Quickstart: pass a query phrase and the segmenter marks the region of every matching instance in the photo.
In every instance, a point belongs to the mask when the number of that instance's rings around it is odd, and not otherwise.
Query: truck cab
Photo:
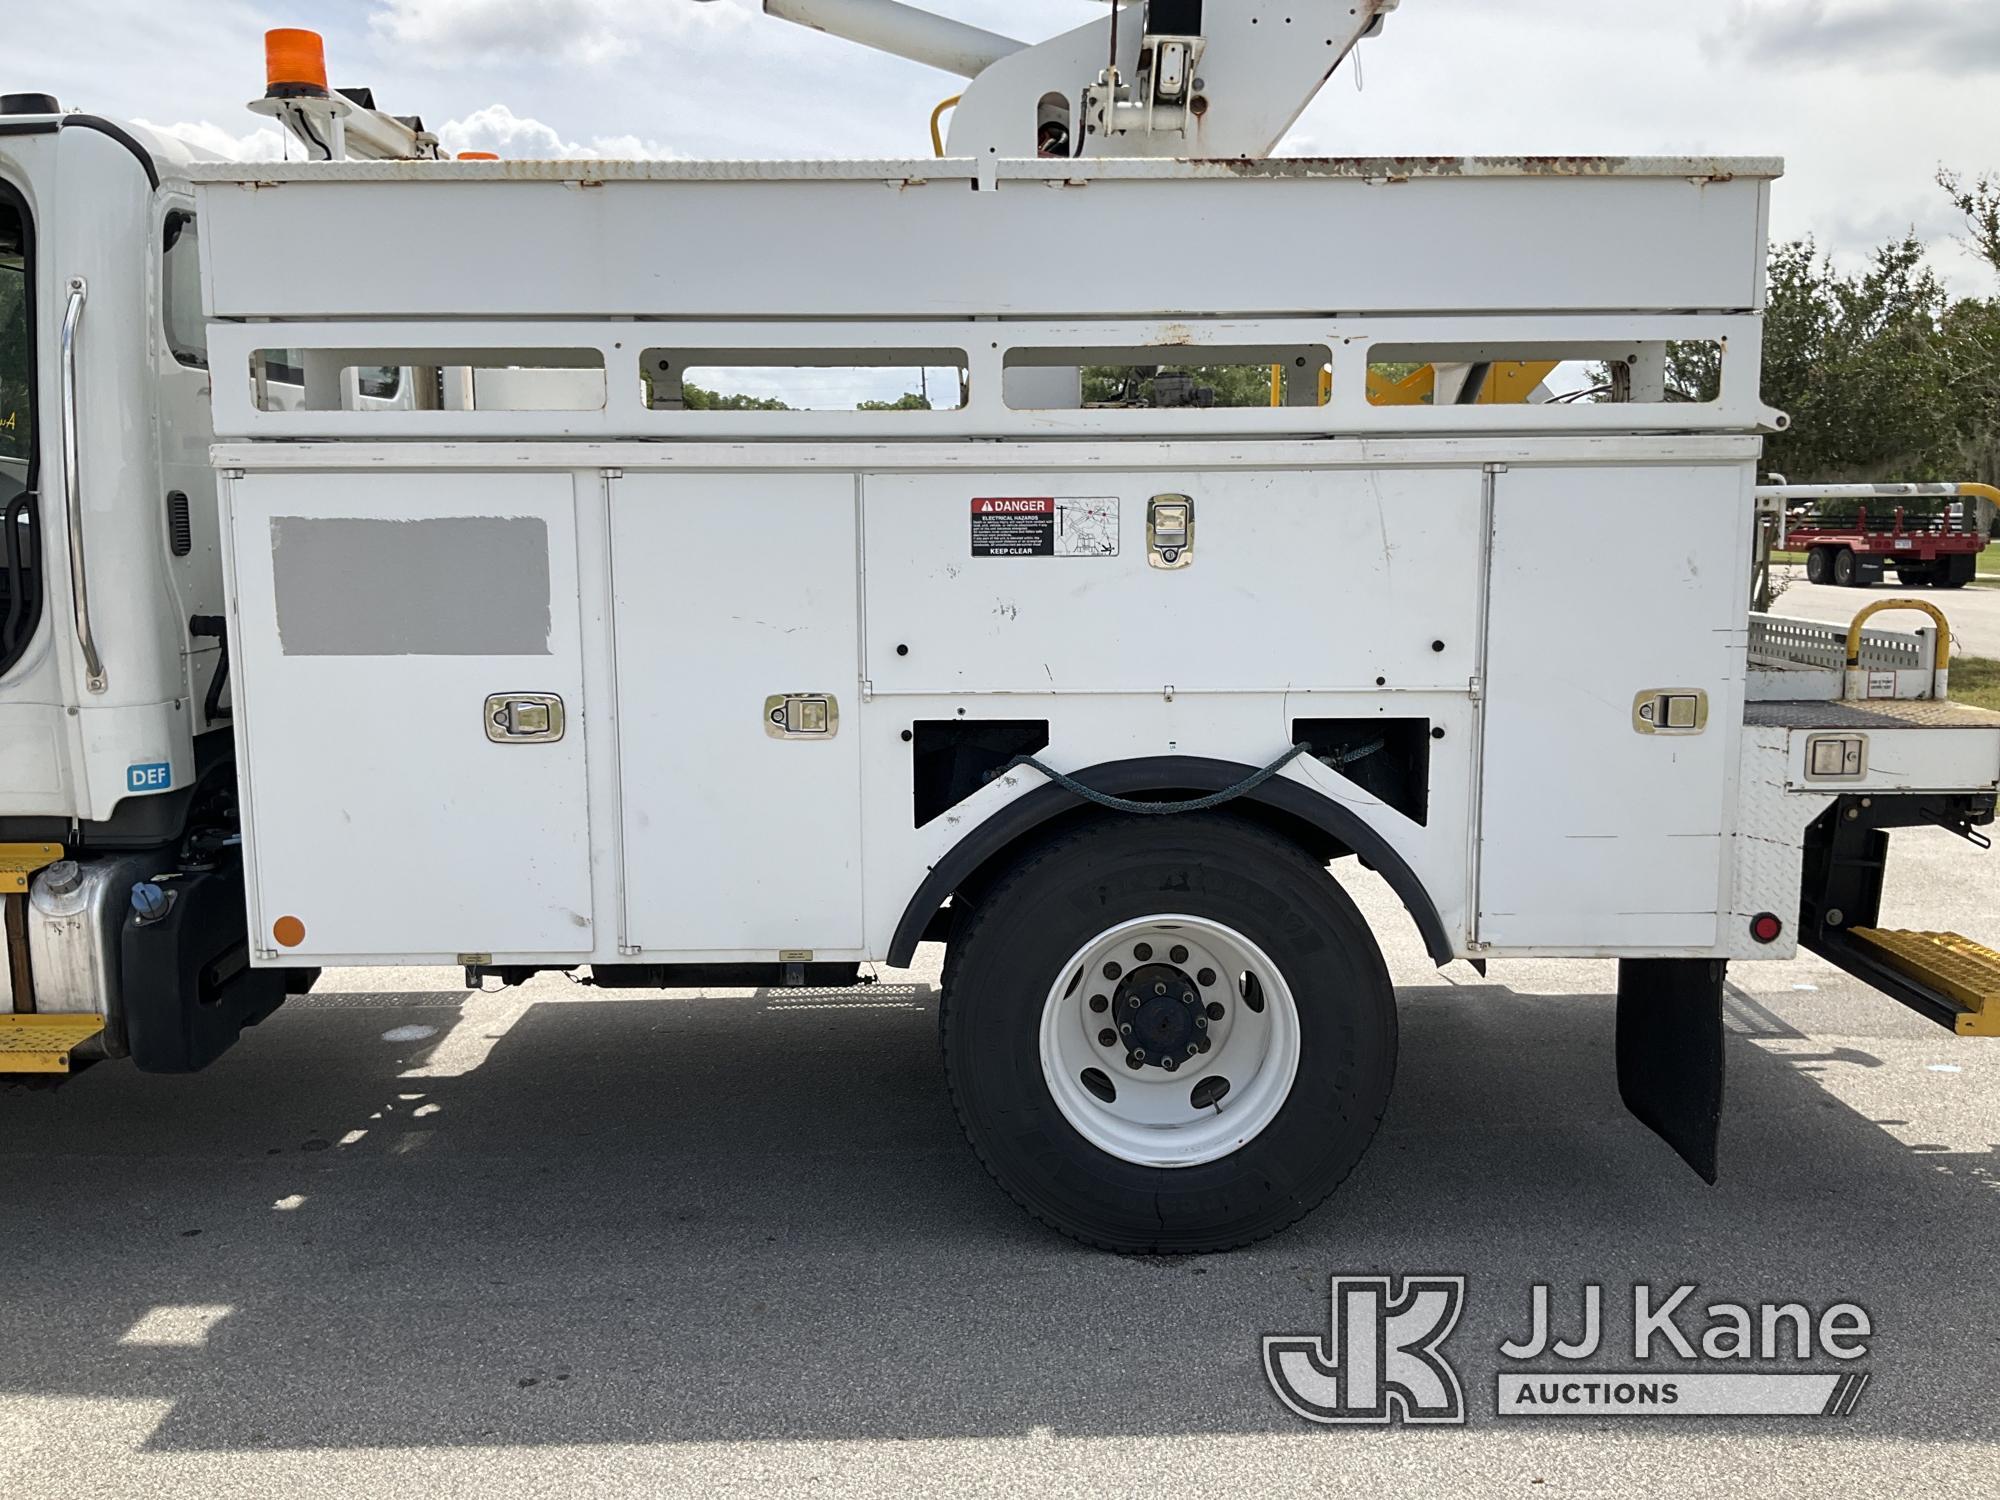
[[[134,884],[153,883],[163,908],[145,946],[198,974],[194,990],[207,996],[209,1042],[198,1046],[176,1003],[162,1028],[138,1028],[141,1060],[166,1069],[199,1065],[249,1015],[282,999],[285,976],[250,977],[227,867],[234,862],[233,760],[210,426],[210,392],[194,201],[178,174],[205,154],[163,134],[60,108],[48,95],[8,95],[0,106],[0,596],[0,890],[5,892],[8,962],[0,973],[0,1011],[68,1019],[15,1038],[11,1051],[43,1061],[95,1020],[70,1056],[131,1055],[123,940]]]

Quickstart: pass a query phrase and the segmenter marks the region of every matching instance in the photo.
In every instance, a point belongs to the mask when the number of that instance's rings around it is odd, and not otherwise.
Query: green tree
[[[781,400],[766,398],[758,398],[739,393],[720,393],[691,384],[683,384],[684,409],[695,411],[784,411],[793,409]]]
[[[865,401],[858,403],[856,410],[865,411],[887,411],[932,410],[932,404],[928,398],[918,392],[908,392],[894,401]]]
[[[1968,426],[1974,417],[1965,383],[1967,356],[1991,369],[1990,357],[1974,351],[1990,319],[1979,312],[1986,304],[1954,305],[1942,283],[1924,264],[1928,247],[1910,234],[1879,247],[1862,270],[1843,275],[1810,238],[1776,246],[1771,252],[1764,336],[1763,398],[1792,417],[1791,428],[1767,441],[1765,466],[1800,482],[1962,479]],[[1668,384],[1676,398],[1712,401],[1720,388],[1721,350],[1706,344],[1686,344],[1669,349]]]
[[[1213,392],[1213,407],[1261,407],[1270,405],[1270,366],[1265,364],[1191,364],[1150,367],[1116,366],[1086,366],[1083,370],[1083,397],[1086,405],[1125,405],[1148,406],[1157,404],[1156,381],[1159,374],[1189,377],[1196,388]]]
[[[1969,184],[1958,174],[1948,169],[1941,169],[1938,174],[1938,183],[1966,219],[1970,247],[2000,273],[2000,177],[1982,175]]]

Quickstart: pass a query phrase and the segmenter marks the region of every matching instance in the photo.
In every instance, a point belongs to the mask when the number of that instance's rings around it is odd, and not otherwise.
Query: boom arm
[[[1113,5],[1106,17],[1039,44],[1027,45],[891,0],[763,0],[766,13],[972,78],[953,119],[948,153],[957,157],[1094,157],[1267,158],[1359,41],[1375,33],[1401,0],[1297,0],[1293,25],[1268,25],[1227,0],[1143,0]]]

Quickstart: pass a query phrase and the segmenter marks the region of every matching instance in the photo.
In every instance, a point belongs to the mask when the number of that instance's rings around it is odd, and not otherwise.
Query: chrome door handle
[[[503,744],[544,744],[560,742],[564,737],[566,726],[563,701],[559,695],[536,693],[511,693],[490,695],[484,702],[485,731],[489,740]]]
[[[88,691],[101,694],[107,690],[107,678],[94,639],[90,619],[80,491],[76,339],[88,289],[84,277],[70,279],[68,300],[61,331],[60,346],[61,367],[60,410],[69,558],[73,595],[74,627],[86,666]]]

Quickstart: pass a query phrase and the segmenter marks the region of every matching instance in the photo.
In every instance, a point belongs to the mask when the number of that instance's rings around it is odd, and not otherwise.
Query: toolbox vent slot
[[[173,556],[182,557],[188,556],[192,549],[191,515],[189,497],[182,491],[172,491],[166,496],[169,547]]]

